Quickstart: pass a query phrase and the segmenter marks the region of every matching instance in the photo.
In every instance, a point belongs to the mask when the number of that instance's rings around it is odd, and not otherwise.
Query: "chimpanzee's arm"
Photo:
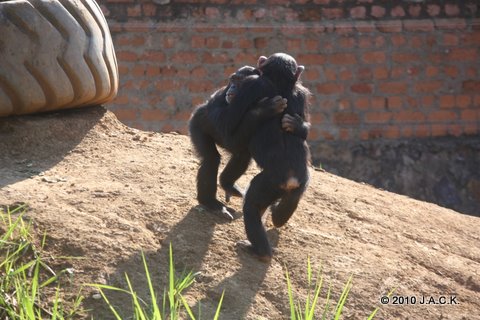
[[[229,147],[237,150],[247,146],[252,136],[256,131],[258,127],[262,125],[267,120],[272,118],[277,115],[281,114],[287,106],[287,100],[279,96],[275,96],[274,98],[265,98],[261,100],[253,107],[249,109],[235,131],[232,134],[225,137],[226,145]]]
[[[244,81],[241,87],[230,104],[226,107],[222,113],[222,119],[221,123],[223,135],[226,137],[230,137],[237,133],[236,131],[239,130],[239,125],[243,122],[248,124],[245,118],[249,110],[253,109],[262,98],[267,97],[272,97],[274,94],[273,90],[267,91],[267,84],[261,77],[247,77]]]

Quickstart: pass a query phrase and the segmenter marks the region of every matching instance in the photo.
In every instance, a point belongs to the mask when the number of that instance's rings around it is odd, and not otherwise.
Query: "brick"
[[[164,52],[158,51],[145,51],[141,58],[142,60],[147,61],[160,62],[164,62],[166,61],[166,57]]]
[[[117,53],[116,51],[116,56],[119,61],[137,61],[138,59],[137,54],[133,52],[125,51],[118,51]]]
[[[230,62],[234,59],[226,53],[214,53],[206,52],[201,56],[201,60],[203,63],[210,64],[225,64]],[[238,54],[236,58],[238,62],[239,61],[247,61],[251,59],[244,59],[244,57],[239,57]],[[198,61],[195,54],[193,53],[190,57],[195,60],[191,62]]]
[[[410,53],[393,53],[392,56],[392,60],[395,62],[401,63],[410,62],[420,61],[418,54]]]
[[[374,32],[376,28],[374,22],[372,21],[355,21],[355,28],[357,32],[362,33],[369,33]]]
[[[225,49],[232,49],[234,46],[233,42],[229,40],[225,40],[227,41],[223,41],[222,44],[222,48]]]
[[[339,43],[340,47],[345,48],[353,48],[356,44],[356,40],[352,37],[342,37],[341,39],[340,37]]]
[[[381,80],[389,78],[388,77],[388,69],[385,67],[375,67],[373,71],[373,75],[375,79]]]
[[[462,30],[466,28],[467,26],[465,19],[459,18],[451,18],[447,19],[435,19],[434,22],[436,28],[440,30]]]
[[[458,124],[450,124],[448,125],[447,126],[447,130],[449,135],[455,136],[457,137],[463,134],[463,126]]]
[[[479,113],[479,111],[474,109],[469,109],[465,110],[462,110],[461,113],[460,119],[464,121],[476,121],[480,120]]]
[[[371,80],[373,79],[372,75],[373,76],[371,68],[365,67],[363,67],[358,69],[356,78],[359,80]]]
[[[204,67],[195,67],[191,72],[191,76],[196,79],[205,79],[208,74],[208,70]]]
[[[434,137],[446,136],[448,132],[448,126],[444,124],[432,124],[431,127],[431,136]]]
[[[468,95],[459,95],[455,97],[455,103],[457,107],[463,108],[467,108],[471,106],[472,104],[472,97]]]
[[[370,102],[368,97],[360,97],[362,98],[357,98],[354,103],[354,107],[357,109],[364,110],[368,109],[370,105]]]
[[[468,123],[464,126],[463,130],[466,135],[471,135],[478,134],[479,130],[479,125],[476,123]]]
[[[457,4],[450,3],[446,3],[448,4],[445,4],[445,12],[447,16],[458,16],[460,12],[460,10]]]
[[[305,39],[304,42],[304,46],[307,51],[314,51],[318,50],[319,45],[319,41],[316,39]]]
[[[429,113],[427,117],[428,121],[453,121],[457,119],[456,113],[452,111],[434,111],[430,113]]]
[[[346,81],[351,80],[353,78],[353,74],[351,69],[343,69],[339,72],[338,76],[339,80]]]
[[[128,95],[116,95],[118,96],[114,99],[113,103],[119,105],[124,105],[129,104],[130,101]]]
[[[403,104],[403,100],[402,97],[398,96],[391,96],[387,98],[387,103],[388,109],[398,109],[402,108]]]
[[[220,15],[220,10],[218,8],[214,7],[206,7],[205,10],[205,16],[209,19],[214,19],[219,17]]]
[[[371,108],[375,110],[383,110],[387,109],[387,98],[381,97],[373,97],[371,100]]]
[[[307,81],[315,81],[320,78],[320,73],[317,69],[313,68],[306,68],[304,72],[302,74],[302,79],[304,79]]]
[[[428,77],[434,77],[438,75],[439,74],[439,70],[438,67],[432,66],[427,66],[425,70],[425,75]]]
[[[471,46],[473,45],[480,46],[480,31],[476,30],[470,33],[466,34],[463,35],[463,43],[467,46]]]
[[[355,55],[351,53],[337,53],[329,56],[329,59],[328,59],[330,63],[335,64],[345,65],[356,64],[357,62]]]
[[[459,71],[457,67],[455,66],[448,66],[444,68],[444,73],[449,76],[453,78],[456,78],[458,75]]]
[[[376,17],[374,18],[379,18],[384,17],[386,12],[385,8],[377,5],[375,5],[371,7],[371,13],[370,11],[371,16]]]
[[[422,7],[420,5],[416,4],[413,4],[409,6],[408,11],[411,17],[419,17],[421,13]]]
[[[477,48],[455,48],[451,49],[447,56],[449,60],[466,61],[474,61],[478,59]]]
[[[426,42],[423,36],[424,35],[419,35],[421,36],[415,36],[411,37],[410,41],[409,42],[410,47],[415,48],[420,48],[425,47],[425,42]]]
[[[397,47],[400,47],[405,45],[407,41],[406,40],[405,36],[400,34],[395,34],[391,36],[390,39],[391,40],[393,45]]]
[[[180,87],[184,84],[180,85],[178,81],[171,79],[161,79],[156,81],[155,86],[158,90],[165,91],[174,91],[180,89]]]
[[[176,68],[172,66],[164,66],[159,68],[160,72],[161,75],[167,78],[171,78],[175,76],[176,76],[177,72],[178,72],[177,68]]]
[[[189,91],[195,93],[200,93],[209,92],[213,91],[214,87],[213,83],[210,81],[192,81],[188,83],[188,85]]]
[[[358,114],[350,112],[338,112],[333,115],[333,120],[335,124],[340,125],[351,125],[358,124],[360,123],[360,119]]]
[[[478,78],[477,77],[478,68],[477,67],[469,66],[468,66],[465,71],[465,78],[469,78],[472,79]]]
[[[145,37],[141,36],[131,36],[131,34],[127,35],[125,35],[119,36],[114,38],[114,44],[117,46],[141,46],[145,45]]]
[[[220,46],[220,39],[217,37],[208,37],[206,40],[206,47],[210,49],[219,48]]]
[[[113,108],[112,110],[117,117],[120,121],[127,121],[136,120],[137,118],[137,111],[136,109],[118,108]],[[116,100],[115,103],[118,103]]]
[[[325,83],[321,84],[318,84],[317,87],[317,92],[321,94],[338,94],[343,93],[344,89],[343,84],[331,83]]]
[[[141,114],[141,119],[145,121],[163,121],[169,119],[169,114],[166,110],[160,109],[142,109],[140,110]]]
[[[405,20],[404,19],[403,24],[405,31],[420,32],[432,32],[434,29],[434,22],[431,20],[427,20],[423,19],[425,20]]]
[[[299,63],[308,65],[310,64],[317,65],[321,65],[325,64],[326,60],[327,60],[325,56],[321,54],[299,54],[296,58],[296,59],[298,62]]]
[[[359,83],[351,85],[350,90],[355,93],[362,94],[371,94],[373,91],[373,86],[372,84],[362,83]]]
[[[405,70],[403,66],[399,67],[392,67],[390,73],[391,79],[397,79],[403,77],[404,73],[405,75]]]
[[[146,71],[146,66],[144,65],[136,65],[132,68],[131,73],[134,77],[141,77],[145,75]]]
[[[417,137],[423,138],[425,137],[429,137],[431,134],[431,127],[428,125],[417,125],[414,130],[416,138]]]
[[[366,8],[363,6],[357,6],[350,9],[350,16],[355,19],[364,19],[366,16]]]
[[[421,99],[421,106],[424,107],[432,107],[434,105],[435,101],[435,97],[433,96],[422,96]]]
[[[164,103],[169,107],[174,107],[176,104],[176,100],[174,96],[167,96],[166,98],[165,96]]]
[[[362,55],[362,61],[366,63],[381,64],[385,62],[386,58],[386,56],[384,52],[382,51],[373,51],[371,52],[367,52]]]
[[[453,95],[445,95],[439,97],[439,104],[440,108],[454,108],[456,104],[455,101],[455,96]]]
[[[327,81],[333,81],[337,80],[337,70],[334,68],[325,68],[324,70],[324,74]]]
[[[459,38],[456,34],[446,33],[447,34],[443,34],[442,44],[446,46],[457,46],[459,43]]]
[[[409,126],[409,125],[402,124],[401,129],[401,137],[410,138],[414,137],[414,130],[413,126]]]
[[[425,121],[425,116],[423,113],[416,111],[400,111],[394,115],[394,120],[400,122],[421,122]]]
[[[390,125],[392,126],[388,126],[384,129],[384,133],[383,136],[388,139],[398,139],[400,136],[400,129],[399,127],[395,125]]]
[[[438,5],[434,4],[430,4],[428,5],[427,6],[427,12],[429,16],[434,17],[438,16],[439,15],[441,11],[441,7]]]
[[[389,112],[370,112],[365,115],[365,122],[368,123],[387,123],[391,120],[392,116],[393,115]]]
[[[174,54],[173,53],[172,59],[171,57],[172,62],[184,64],[193,63],[198,61],[197,54],[194,52],[188,52],[182,51],[184,52],[178,52]]]
[[[467,93],[474,93],[478,94],[480,91],[480,81],[476,80],[467,80],[462,82],[462,92]]]
[[[392,17],[404,17],[405,15],[405,11],[403,7],[398,5],[393,8],[390,13]]]
[[[395,33],[402,32],[403,29],[402,22],[398,20],[380,20],[382,21],[377,21],[375,25],[376,25],[377,30],[384,33]]]
[[[147,17],[152,17],[156,15],[156,10],[157,8],[155,3],[143,3],[142,6],[143,15]]]
[[[263,37],[256,37],[258,38],[254,38],[254,47],[257,49],[263,49],[267,48],[268,44],[268,42],[267,38]],[[299,46],[297,49],[300,48]]]
[[[441,81],[425,81],[416,84],[415,87],[416,92],[425,93],[434,93],[438,91],[443,85],[443,82]]]
[[[135,5],[131,6],[128,6],[127,9],[127,13],[128,17],[140,17],[142,14],[141,5]]]
[[[174,48],[176,45],[176,38],[172,37],[167,37],[163,39],[162,43],[164,48]]]
[[[341,8],[322,8],[321,10],[322,16],[328,19],[339,19],[344,17],[344,12],[343,8],[339,7]]]
[[[351,137],[351,133],[349,129],[344,128],[340,128],[338,137],[339,137],[340,140],[347,140]]]
[[[403,82],[384,82],[379,85],[379,88],[381,92],[395,94],[403,94],[406,92],[407,88],[407,84]]]

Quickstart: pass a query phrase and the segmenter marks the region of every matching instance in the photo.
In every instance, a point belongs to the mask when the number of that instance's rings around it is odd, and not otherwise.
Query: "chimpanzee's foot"
[[[234,220],[234,216],[232,215],[236,212],[235,211],[234,209],[226,206],[222,203],[219,201],[215,199],[210,199],[212,200],[204,201],[199,201],[202,206],[208,211],[223,216],[221,217],[225,217],[230,220]]]
[[[272,258],[272,256],[267,254],[263,255],[258,254],[254,249],[250,241],[248,240],[241,240],[236,243],[236,246],[240,249],[244,251],[253,256],[262,262],[266,263],[270,263]]]
[[[237,186],[233,185],[234,186],[224,187],[223,188],[225,191],[225,200],[228,204],[230,202],[230,198],[233,197],[238,197],[242,198],[244,195],[243,191],[240,190]]]

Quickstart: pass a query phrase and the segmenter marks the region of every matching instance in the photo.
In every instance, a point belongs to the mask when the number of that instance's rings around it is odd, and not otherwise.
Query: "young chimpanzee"
[[[228,107],[228,113],[224,123],[225,137],[234,136],[241,127],[241,119],[250,112],[248,108],[264,97],[271,97],[280,95],[288,101],[287,107],[284,112],[289,115],[288,119],[295,120],[300,119],[305,135],[294,135],[282,129],[286,119],[283,114],[279,114],[266,120],[253,134],[250,140],[249,147],[250,153],[262,171],[253,178],[245,196],[243,210],[245,226],[248,241],[240,241],[240,245],[245,246],[262,261],[270,262],[272,251],[261,218],[267,208],[272,205],[272,220],[275,227],[281,227],[287,222],[295,210],[306,188],[309,177],[307,164],[309,160],[309,150],[305,140],[308,129],[308,123],[304,122],[308,117],[308,107],[307,102],[310,92],[298,81],[304,67],[298,66],[294,58],[286,54],[278,53],[272,55],[268,58],[260,57],[257,68],[261,75],[257,77],[246,78],[242,86]]]
[[[248,109],[239,121],[236,131],[227,138],[225,134],[224,120],[229,109],[226,108],[235,95],[244,80],[248,77],[258,77],[257,69],[245,65],[230,76],[228,85],[217,90],[208,101],[196,108],[192,115],[189,124],[190,137],[201,161],[197,176],[197,198],[200,204],[212,211],[219,212],[231,218],[232,209],[225,207],[223,203],[216,199],[217,177],[220,158],[216,145],[217,144],[233,154],[220,176],[220,184],[225,191],[227,203],[231,196],[243,196],[242,192],[235,186],[235,181],[247,170],[251,157],[248,148],[248,143],[252,135],[265,119],[271,118],[285,109],[287,101],[278,96],[270,99],[262,98],[248,106]],[[285,117],[284,122],[284,129],[292,134],[306,135],[303,122],[298,119]]]

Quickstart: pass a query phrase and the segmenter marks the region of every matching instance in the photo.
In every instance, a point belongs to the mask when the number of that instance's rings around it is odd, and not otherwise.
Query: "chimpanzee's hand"
[[[289,115],[290,114],[285,114],[282,119],[282,127],[285,131],[290,132],[296,131],[294,130],[300,128],[303,126],[303,120],[297,113],[293,116]]]
[[[256,107],[258,112],[263,115],[270,116],[272,116],[281,113],[286,109],[287,105],[287,99],[285,99],[280,96],[276,96],[272,98],[264,98],[258,102]]]

